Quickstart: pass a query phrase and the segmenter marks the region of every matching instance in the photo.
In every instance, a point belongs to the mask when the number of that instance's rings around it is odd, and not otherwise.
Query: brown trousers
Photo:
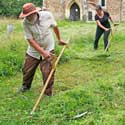
[[[32,57],[27,54],[26,53],[25,60],[22,70],[23,72],[23,86],[27,87],[29,90],[31,87],[31,86],[34,76],[36,70],[38,66],[39,65],[40,65],[40,69],[43,76],[43,81],[44,85],[52,68],[52,65],[54,61],[54,57],[52,57],[45,59],[42,60],[42,56],[40,60],[37,59]],[[50,95],[52,95],[52,87],[54,83],[54,72],[53,74],[45,91],[45,94]],[[51,52],[54,53],[54,51]]]

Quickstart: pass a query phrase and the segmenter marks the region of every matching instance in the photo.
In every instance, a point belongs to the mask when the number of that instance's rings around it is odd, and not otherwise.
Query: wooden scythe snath
[[[108,43],[104,51],[104,52],[108,52],[107,51],[111,43],[112,37],[113,39],[114,32],[117,30],[115,28],[120,24],[115,23],[117,24],[114,24],[113,29],[111,29],[111,36],[109,40],[108,39]]]
[[[41,99],[46,89],[51,77],[53,74],[60,59],[64,51],[67,46],[68,45],[64,45],[58,57],[55,62],[54,66],[52,68],[52,70],[51,70],[49,75],[42,90],[33,108],[30,114],[31,116],[33,114],[37,107],[40,102]],[[70,39],[69,39],[65,42],[68,43]]]

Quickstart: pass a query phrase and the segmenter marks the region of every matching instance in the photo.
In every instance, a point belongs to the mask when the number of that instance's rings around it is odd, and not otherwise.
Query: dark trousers
[[[39,64],[41,72],[43,76],[43,81],[44,85],[52,68],[52,65],[54,61],[54,57],[52,57],[45,59],[42,60],[42,58],[39,60],[30,56],[27,54],[26,53],[25,60],[22,71],[23,71],[23,86],[24,86],[29,89],[31,88],[31,86],[34,76],[36,70]],[[45,94],[50,95],[52,94],[52,86],[54,83],[54,72],[53,74],[45,91]]]
[[[104,33],[104,38],[103,36],[104,44],[104,49],[107,47],[108,43],[108,38],[110,33],[110,29],[109,31],[106,31],[100,28],[97,28],[96,31],[95,39],[94,44],[94,49],[97,49],[98,48],[98,44],[99,40],[103,33]]]

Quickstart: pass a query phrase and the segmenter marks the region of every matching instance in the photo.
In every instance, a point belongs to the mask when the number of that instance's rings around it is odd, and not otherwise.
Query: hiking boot
[[[45,90],[44,94],[48,96],[52,96],[52,90],[53,89],[49,88]]]

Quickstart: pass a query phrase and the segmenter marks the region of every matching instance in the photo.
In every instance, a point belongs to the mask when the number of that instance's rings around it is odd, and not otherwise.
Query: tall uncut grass
[[[57,67],[55,77],[55,84],[53,90],[53,96],[51,97],[44,96],[39,105],[35,113],[32,117],[29,114],[39,95],[39,90],[42,85],[42,81],[41,74],[38,68],[30,91],[26,93],[22,94],[16,94],[17,89],[21,86],[22,81],[22,77],[21,68],[22,67],[26,49],[27,47],[27,43],[24,39],[23,32],[20,20],[4,20],[0,20],[0,96],[0,125],[125,125],[125,60],[125,50],[124,52],[125,44],[125,34],[124,36],[125,25],[124,23],[120,24],[115,32],[113,32],[113,37],[111,40],[111,45],[108,52],[104,54],[103,45],[103,38],[101,38],[99,45],[99,49],[96,51],[93,50],[94,35],[96,27],[95,23],[74,22],[66,21],[60,21],[58,22],[61,33],[64,40],[70,38],[69,44],[64,53],[58,66]],[[13,23],[14,27],[14,32],[7,34],[6,28],[9,23]],[[74,116],[86,112],[87,112],[84,116],[74,120]],[[57,57],[62,48],[56,44],[56,53]]]

